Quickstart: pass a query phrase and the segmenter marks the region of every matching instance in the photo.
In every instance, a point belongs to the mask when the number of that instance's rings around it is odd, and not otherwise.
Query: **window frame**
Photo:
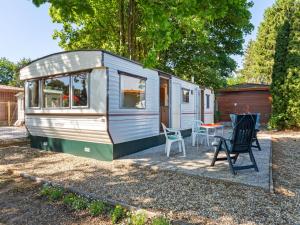
[[[90,85],[90,77],[91,71],[89,70],[87,71],[82,71],[73,73],[69,75],[71,80],[71,89],[70,96],[71,100],[70,103],[71,109],[83,109],[90,108],[90,88],[91,90]],[[78,75],[80,75],[80,73],[86,73],[87,81],[87,105],[85,106],[73,106],[73,81],[72,77]]]
[[[210,109],[210,94],[206,94],[206,109]]]
[[[147,106],[146,96],[147,92],[147,77],[143,77],[138,75],[132,74],[122,71],[118,71],[119,77],[119,109],[137,110],[146,110]],[[145,88],[144,92],[145,100],[145,106],[142,108],[123,107],[122,96],[121,81],[121,77],[124,76],[135,78],[137,79],[144,80],[145,82]]]
[[[27,105],[28,109],[41,109],[41,93],[40,95],[41,91],[41,80],[36,78],[37,79],[30,79],[26,81],[26,86],[27,92],[25,96],[26,99],[27,97],[27,101],[25,98],[25,102]],[[38,106],[29,106],[30,101],[29,94],[29,88],[28,83],[34,81],[38,81],[38,86],[39,84],[38,91]],[[25,106],[25,108],[24,111],[26,108]]]
[[[71,75],[69,74],[61,74],[59,75],[46,77],[41,79],[40,82],[42,83],[41,86],[41,92],[42,104],[41,108],[44,109],[49,110],[66,109],[71,109],[71,98],[72,86]],[[50,79],[56,78],[59,77],[68,77],[69,79],[69,106],[67,107],[45,107],[44,104],[44,94],[43,90],[44,82],[45,80]]]
[[[185,88],[181,88],[181,103],[184,104],[189,104],[190,102],[190,91],[192,90]],[[185,102],[183,96],[183,91],[188,91],[188,102]]]

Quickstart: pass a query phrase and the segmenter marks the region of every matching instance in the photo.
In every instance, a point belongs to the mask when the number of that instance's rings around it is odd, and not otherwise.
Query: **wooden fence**
[[[13,102],[9,101],[7,102],[0,102],[0,126],[11,126],[16,122],[18,115],[18,107],[17,102]]]

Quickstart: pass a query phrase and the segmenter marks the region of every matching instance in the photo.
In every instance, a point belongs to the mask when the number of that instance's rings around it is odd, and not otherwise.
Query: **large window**
[[[210,95],[208,94],[206,94],[206,108],[209,109],[210,107]]]
[[[120,75],[121,103],[121,107],[124,108],[131,108],[144,109],[146,106],[145,100],[146,80],[145,78],[141,78],[136,76],[132,76],[121,74]]]
[[[30,108],[35,107],[39,107],[39,81],[37,80],[27,81],[28,98],[28,107]]]
[[[70,100],[69,102],[70,96],[69,97],[70,91],[70,78],[69,76],[66,76],[62,77],[57,77],[43,80],[43,99],[44,107],[47,108],[60,108],[69,107],[70,105]]]
[[[190,91],[187,89],[182,89],[182,102],[185,103],[189,103],[189,95]]]
[[[88,106],[88,76],[87,72],[76,75],[74,75],[70,78],[72,78],[72,106],[79,107],[83,107]]]

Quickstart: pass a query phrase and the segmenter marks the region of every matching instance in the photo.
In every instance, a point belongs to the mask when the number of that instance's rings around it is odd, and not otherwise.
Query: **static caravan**
[[[57,53],[39,58],[20,70],[20,78],[25,81],[25,123],[30,133],[32,147],[48,150],[59,151],[92,158],[109,161],[128,154],[164,143],[160,122],[164,122],[167,126],[177,128],[182,130],[183,135],[189,135],[191,130],[193,120],[202,117],[205,122],[213,122],[213,107],[214,97],[212,91],[158,70],[148,69],[138,63],[102,50],[81,50]]]

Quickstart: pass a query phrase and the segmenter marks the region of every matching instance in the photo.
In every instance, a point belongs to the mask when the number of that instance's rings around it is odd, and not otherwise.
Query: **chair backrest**
[[[236,119],[232,135],[231,144],[231,149],[229,149],[233,152],[243,152],[247,151],[251,148],[253,136],[254,136],[256,120],[257,120],[257,115],[255,114],[248,114],[246,115],[236,115]]]
[[[260,129],[260,122],[261,114],[260,113],[256,113],[257,118],[256,119],[255,129],[258,130]]]
[[[166,138],[168,138],[167,132],[167,128],[166,127],[162,122],[161,124]]]
[[[193,121],[192,132],[194,132],[200,129],[200,125],[201,125],[204,123],[200,120],[195,120]]]
[[[230,114],[230,117],[232,124],[233,129],[235,125],[236,120],[235,122],[236,118],[236,114]]]

